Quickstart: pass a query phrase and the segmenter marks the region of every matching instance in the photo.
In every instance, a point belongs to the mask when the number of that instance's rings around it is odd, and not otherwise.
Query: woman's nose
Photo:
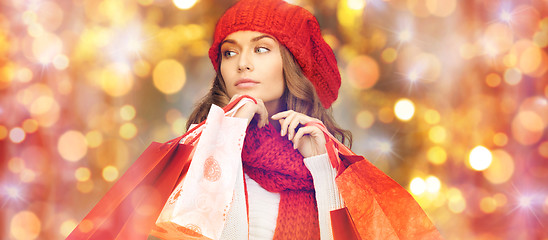
[[[238,70],[239,72],[248,71],[253,71],[254,69],[254,67],[252,61],[252,56],[249,56],[252,54],[242,53],[240,56],[238,66]]]

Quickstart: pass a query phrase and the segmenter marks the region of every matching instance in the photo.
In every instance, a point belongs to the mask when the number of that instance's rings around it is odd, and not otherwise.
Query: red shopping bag
[[[326,146],[332,165],[337,171],[336,183],[345,203],[346,207],[331,212],[332,222],[332,229],[335,240],[344,239],[442,239],[441,235],[421,207],[407,191],[395,181],[372,164],[362,156],[357,155],[331,135],[321,123],[314,122],[307,124],[319,127],[324,133],[326,137]]]
[[[112,239],[146,239],[170,194],[185,175],[192,158],[195,143],[200,134],[193,133],[190,139],[185,140],[185,145],[179,142],[193,131],[192,130],[183,135],[165,143],[153,142],[139,157],[78,225],[67,238],[72,240],[95,239],[99,240]],[[256,103],[254,99],[248,96],[243,96],[223,108],[225,112],[229,110],[243,98],[250,98]],[[197,129],[206,122],[204,121],[192,129]]]

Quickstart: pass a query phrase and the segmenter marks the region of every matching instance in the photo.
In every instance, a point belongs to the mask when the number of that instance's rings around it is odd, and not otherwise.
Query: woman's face
[[[229,34],[221,44],[221,59],[220,70],[226,86],[229,97],[233,97],[236,94],[246,94],[262,100],[266,103],[277,103],[283,94],[285,88],[282,59],[280,51],[280,46],[277,40],[270,35],[252,31],[240,31]]]

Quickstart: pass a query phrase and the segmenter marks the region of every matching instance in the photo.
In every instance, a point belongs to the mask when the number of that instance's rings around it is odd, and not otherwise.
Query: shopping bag
[[[351,232],[356,231],[360,234],[356,239],[442,239],[441,235],[423,210],[409,193],[395,181],[372,164],[362,156],[357,155],[331,135],[322,123],[313,122],[307,125],[313,125],[319,127],[324,133],[326,137],[326,146],[332,166],[337,170],[338,175],[336,179],[337,186],[346,206],[348,213],[337,210],[331,214],[337,217],[331,221],[341,221],[336,223],[332,223],[333,233]],[[338,239],[349,239],[345,236]],[[334,233],[334,237],[339,236]]]
[[[229,117],[219,106],[212,105],[191,162],[186,176],[173,192],[164,207],[151,234],[163,239],[219,239],[223,231],[232,203],[237,181],[243,186],[243,175],[241,153],[247,127],[247,119]],[[244,104],[239,103],[233,110],[237,109]],[[239,209],[245,211],[245,207]],[[245,228],[243,224],[239,228]],[[244,235],[247,236],[247,228]],[[243,216],[247,216],[246,211]]]
[[[164,205],[177,185],[184,177],[190,165],[197,141],[200,137],[206,121],[179,137],[164,143],[153,142],[129,168],[77,226],[67,238],[71,240],[94,239],[146,239],[155,223]],[[252,97],[242,96],[222,109],[228,111],[245,98],[256,102]]]

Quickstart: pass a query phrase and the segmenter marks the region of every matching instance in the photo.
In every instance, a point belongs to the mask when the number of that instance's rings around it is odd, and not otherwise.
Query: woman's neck
[[[281,106],[283,105],[281,104],[282,100],[280,99],[276,100],[267,102],[264,102],[266,108],[268,112],[269,123],[277,130],[279,131],[281,127],[280,123],[276,120],[272,120],[271,117],[272,116],[277,113],[282,111]]]

